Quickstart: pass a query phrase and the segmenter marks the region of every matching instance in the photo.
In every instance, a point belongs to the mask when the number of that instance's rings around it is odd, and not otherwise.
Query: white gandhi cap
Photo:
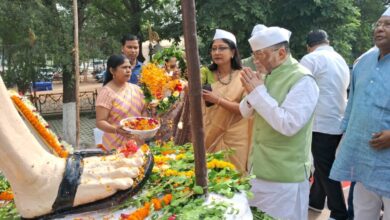
[[[383,16],[390,16],[390,7],[388,7],[386,11],[381,15]]]
[[[290,37],[292,33],[288,30],[283,28],[277,27],[267,27],[269,28],[264,28],[261,30],[257,32],[248,40],[250,45],[252,49],[252,51],[255,51],[266,48],[285,41],[289,42]]]
[[[220,29],[216,29],[216,30],[213,40],[220,39],[227,39],[231,41],[236,45],[237,45],[235,36],[231,33],[227,31]]]

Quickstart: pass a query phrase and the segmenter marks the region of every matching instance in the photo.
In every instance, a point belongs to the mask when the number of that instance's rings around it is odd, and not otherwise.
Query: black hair
[[[123,64],[128,58],[127,59],[124,55],[120,54],[121,55],[112,55],[108,58],[107,63],[107,67],[104,78],[103,82],[103,86],[105,85],[113,79],[113,76],[111,72],[110,73],[110,68],[112,68],[114,69]]]
[[[317,29],[319,30],[314,30],[310,31],[308,35],[307,34],[306,43],[309,47],[311,47],[324,43],[328,43],[328,37],[327,32],[321,29]]]
[[[123,47],[126,43],[126,41],[130,41],[137,40],[139,43],[139,38],[135,35],[129,33],[127,34],[126,34],[122,37],[121,42],[121,43]]]
[[[228,45],[230,49],[235,51],[233,57],[232,59],[231,57],[231,68],[234,70],[238,70],[242,69],[242,65],[240,55],[238,49],[236,45],[233,41],[224,38],[220,39],[227,44],[229,44]],[[208,68],[212,71],[218,70],[217,69],[218,65],[213,62]],[[210,51],[212,47],[214,41],[212,41],[209,47]]]

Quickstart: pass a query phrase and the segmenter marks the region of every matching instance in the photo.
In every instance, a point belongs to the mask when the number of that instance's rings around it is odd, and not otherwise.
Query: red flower
[[[133,154],[137,152],[138,151],[138,147],[135,141],[134,140],[131,140],[127,141],[126,145],[121,148],[120,151],[122,153],[127,157],[131,154]]]
[[[122,218],[120,219],[126,219],[131,215],[122,213],[120,217]]]
[[[182,84],[178,83],[180,84],[177,84],[175,90],[176,90],[180,92],[184,89],[183,88]]]
[[[176,220],[176,215],[174,214],[172,215],[167,219],[170,220]]]

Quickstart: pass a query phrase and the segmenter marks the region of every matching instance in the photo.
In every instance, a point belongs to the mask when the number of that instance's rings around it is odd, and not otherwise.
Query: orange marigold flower
[[[0,200],[6,201],[10,201],[13,200],[14,196],[12,192],[10,191],[4,191],[0,193]]]
[[[160,200],[156,198],[153,198],[151,201],[153,204],[155,210],[157,210],[157,211],[161,209],[162,207]]]
[[[21,98],[16,95],[11,95],[11,99],[23,115],[29,122],[37,131],[41,137],[42,137],[58,156],[62,157],[66,157],[68,156],[68,152],[67,151],[62,149],[61,145],[59,144],[58,139],[55,135],[54,133],[50,132],[49,131],[43,123],[39,121],[39,116],[34,113],[32,109],[31,109],[23,102]]]
[[[162,198],[162,202],[163,201],[165,205],[169,205],[172,199],[172,194],[167,194]]]

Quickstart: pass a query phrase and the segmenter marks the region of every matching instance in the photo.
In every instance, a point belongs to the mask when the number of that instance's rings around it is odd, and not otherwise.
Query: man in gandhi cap
[[[253,56],[250,56],[241,60],[242,64],[242,66],[246,67],[250,67],[253,71],[257,71],[255,70],[257,69],[253,61]],[[268,28],[265,25],[261,24],[256,24],[253,28],[251,33],[251,37],[255,35],[258,32],[264,29],[264,28]]]
[[[353,69],[348,102],[344,118],[342,122],[342,128],[345,132],[342,140],[340,144],[340,149],[331,171],[329,178],[340,181],[356,181],[353,197],[353,204],[355,215],[354,219],[358,220],[379,219],[382,205],[384,206],[384,220],[390,220],[390,101],[390,7],[382,15],[377,22],[374,31],[374,41],[376,47],[371,49],[361,56],[355,65]]]
[[[248,94],[240,103],[241,114],[245,117],[255,116],[254,126],[253,149],[251,154],[252,162],[252,173],[257,176],[252,182],[252,191],[255,198],[249,202],[276,219],[303,220],[308,218],[309,179],[311,166],[310,161],[310,149],[311,143],[313,114],[319,94],[319,90],[309,70],[300,65],[291,55],[289,49],[289,41],[291,32],[283,28],[277,27],[268,27],[254,34],[249,40],[253,53],[255,63],[263,67],[263,71],[254,72],[248,68],[244,68],[241,72],[241,81]],[[265,74],[265,78],[259,74]]]

